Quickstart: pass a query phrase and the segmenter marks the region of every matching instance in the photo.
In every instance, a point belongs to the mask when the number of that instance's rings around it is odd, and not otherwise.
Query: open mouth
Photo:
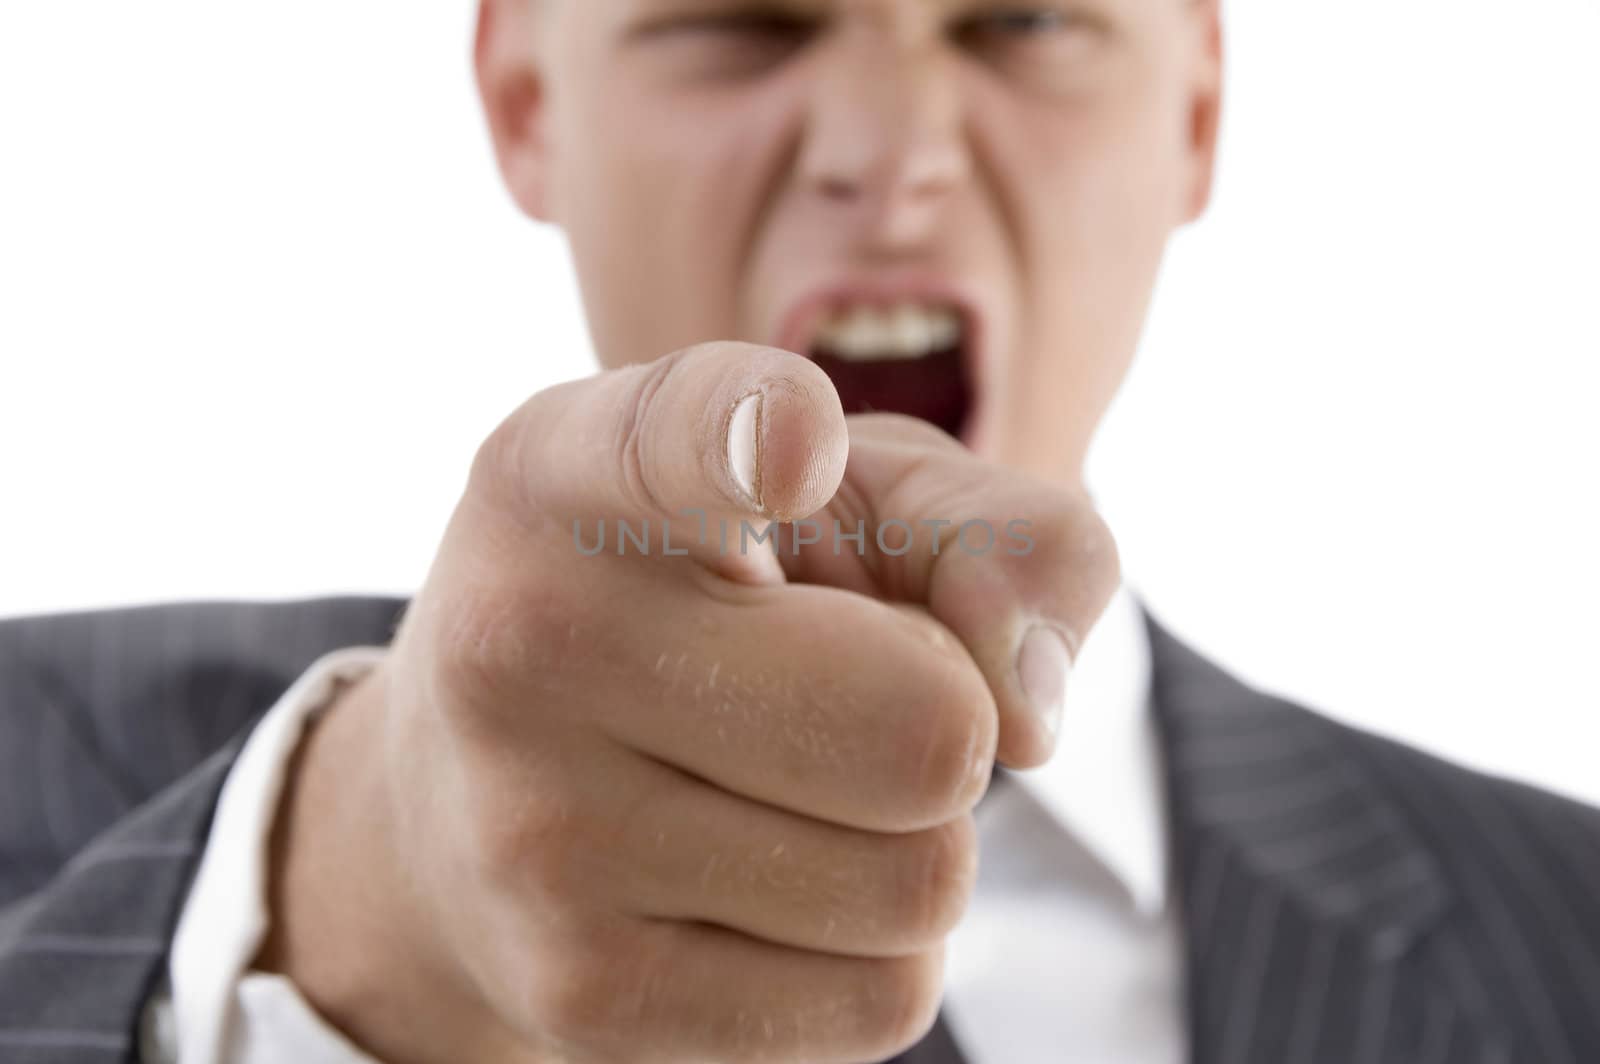
[[[968,426],[975,406],[969,373],[970,317],[960,306],[936,301],[907,300],[890,303],[856,303],[830,307],[819,313],[804,351],[832,380],[846,413],[893,412],[918,417],[960,439]]]

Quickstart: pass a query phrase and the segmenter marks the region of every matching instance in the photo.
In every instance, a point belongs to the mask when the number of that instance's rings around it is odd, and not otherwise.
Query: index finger
[[[922,604],[960,639],[988,680],[1000,717],[998,760],[1014,767],[1029,767],[1047,760],[1054,747],[1071,667],[1085,638],[1109,602],[1121,577],[1115,541],[1086,494],[982,461],[936,428],[900,415],[851,416],[851,450],[844,484],[820,519],[840,522],[844,536],[816,535],[804,550],[790,534],[780,544],[780,558],[789,577]]]

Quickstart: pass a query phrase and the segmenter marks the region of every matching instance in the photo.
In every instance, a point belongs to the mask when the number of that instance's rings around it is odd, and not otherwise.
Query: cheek
[[[1009,400],[1017,411],[1036,410],[1039,418],[1021,419],[1071,432],[1094,425],[1117,388],[1135,349],[1166,242],[1177,221],[1185,170],[1177,93],[1154,78],[1131,69],[1094,93],[1067,100],[1007,100],[1009,119],[990,124],[997,138],[989,144],[997,178],[1016,215],[1012,233],[1024,278],[1025,319]]]
[[[582,126],[605,134],[586,138],[564,180],[562,220],[583,280],[597,347],[610,363],[624,349],[626,362],[656,356],[696,342],[737,337],[741,262],[759,218],[761,198],[775,151],[764,150],[782,119],[772,103],[754,94],[745,100],[725,94],[694,99],[619,87],[600,99]]]
[[[1176,96],[1163,85],[1130,75],[1105,91],[1058,108],[1036,107],[1022,137],[1014,137],[1010,166],[1020,218],[1016,239],[1029,281],[1027,292],[1033,347],[1059,353],[1060,364],[1044,372],[1073,374],[1082,384],[1119,371],[1135,347],[1167,240],[1177,221],[1186,177]]]
[[[1051,242],[1078,255],[1145,257],[1164,242],[1177,220],[1186,173],[1176,103],[1153,88],[1108,97],[1060,115],[1029,142],[1027,169],[1030,201],[1043,219],[1039,231],[1051,234]]]

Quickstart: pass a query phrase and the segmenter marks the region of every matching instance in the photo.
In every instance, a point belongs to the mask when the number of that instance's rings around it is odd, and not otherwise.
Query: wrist
[[[390,1064],[428,1064],[460,1059],[513,1060],[506,1052],[486,1046],[484,1032],[497,1029],[434,935],[435,924],[404,862],[400,831],[384,763],[385,677],[382,666],[338,693],[319,717],[309,722],[290,764],[269,844],[267,895],[269,928],[253,966],[287,976],[320,1016],[370,1054]],[[486,1052],[463,1052],[476,1044]]]

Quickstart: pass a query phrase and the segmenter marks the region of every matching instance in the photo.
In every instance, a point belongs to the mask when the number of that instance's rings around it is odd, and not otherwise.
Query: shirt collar
[[[1055,755],[1044,766],[1007,773],[1117,879],[1140,914],[1153,917],[1163,913],[1168,902],[1167,821],[1161,772],[1161,749],[1154,716],[1150,711],[1151,649],[1140,604],[1123,583],[1083,644],[1068,680],[1065,711]]]

